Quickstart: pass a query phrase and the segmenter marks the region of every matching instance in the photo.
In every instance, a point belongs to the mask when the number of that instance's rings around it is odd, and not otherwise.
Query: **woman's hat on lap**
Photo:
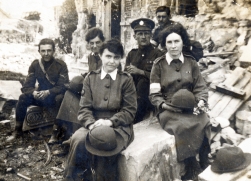
[[[124,140],[122,136],[112,128],[107,126],[98,126],[89,131],[89,132],[87,135],[85,144],[87,151],[88,151],[94,155],[101,156],[112,156],[117,154],[123,150],[124,146]]]
[[[171,101],[170,103],[167,102],[166,104],[170,106],[184,110],[189,110],[193,111],[193,110],[196,105],[195,97],[192,92],[191,92],[186,89],[181,89],[178,91],[172,96]]]
[[[243,150],[242,152],[241,148],[234,146],[228,146],[218,150],[216,157],[214,161],[211,166],[211,169],[213,172],[220,173],[232,172],[241,170],[247,167],[251,162],[251,154],[249,153],[243,153]]]

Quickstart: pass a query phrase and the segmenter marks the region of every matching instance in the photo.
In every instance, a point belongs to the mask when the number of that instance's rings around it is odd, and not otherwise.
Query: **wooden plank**
[[[243,99],[245,95],[245,92],[241,89],[237,88],[233,86],[225,86],[225,84],[220,84],[216,85],[216,91],[220,92],[227,95],[231,95],[230,96],[238,98]]]
[[[227,119],[230,119],[231,117],[242,104],[243,100],[237,98],[233,98],[225,108],[218,116],[221,117],[223,117]]]
[[[237,67],[229,76],[223,83],[224,84],[227,86],[234,86],[237,82],[243,78],[246,72],[244,71],[246,70],[240,67]]]
[[[243,103],[250,98],[251,94],[251,83],[250,80],[246,86],[245,86],[244,90],[246,93],[246,94],[243,100],[235,98],[234,98],[230,101],[228,105],[224,110],[219,116],[222,117],[229,119]],[[245,76],[243,81],[242,79],[242,82],[241,82],[236,85],[237,89],[238,88],[243,86],[243,82],[245,82],[246,77],[251,77],[251,74],[247,72]]]
[[[214,118],[218,116],[219,116],[219,115],[223,110],[224,112],[224,110],[227,106],[231,100],[232,98],[232,96],[226,95],[224,95],[220,100],[213,108],[210,113],[210,117]]]
[[[209,107],[211,110],[213,109],[216,104],[220,101],[223,96],[223,94],[218,92],[214,92],[214,94],[210,96],[208,101]]]

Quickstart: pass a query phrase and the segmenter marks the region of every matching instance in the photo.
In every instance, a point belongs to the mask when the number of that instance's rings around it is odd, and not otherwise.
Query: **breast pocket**
[[[153,64],[153,61],[149,60],[147,60],[145,66],[145,70],[150,72],[152,68]]]

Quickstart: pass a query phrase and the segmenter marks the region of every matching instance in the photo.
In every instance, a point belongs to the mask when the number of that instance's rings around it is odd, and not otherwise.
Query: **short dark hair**
[[[53,51],[55,51],[55,44],[53,40],[48,38],[45,38],[41,40],[38,45],[38,51],[40,51],[40,45],[44,45],[48,44],[52,45]]]
[[[85,39],[89,44],[90,40],[91,40],[98,36],[102,42],[106,39],[105,38],[103,34],[103,31],[101,29],[94,27],[92,28],[90,28],[85,36]]]
[[[159,12],[166,12],[167,16],[170,16],[170,8],[165,6],[159,6],[158,8],[157,6],[156,13],[157,14]]]
[[[166,37],[172,33],[176,33],[176,34],[180,35],[183,42],[183,45],[189,47],[190,45],[190,41],[189,36],[185,28],[179,23],[176,22],[172,24],[167,27],[161,31],[159,38],[160,42],[161,42],[161,46],[163,47],[167,46],[165,45],[166,41]]]
[[[105,49],[107,49],[111,52],[115,54],[117,54],[121,55],[122,58],[124,55],[124,50],[123,46],[119,40],[115,39],[110,39],[112,40],[109,40],[103,43],[100,48],[99,51],[100,55],[102,55]]]

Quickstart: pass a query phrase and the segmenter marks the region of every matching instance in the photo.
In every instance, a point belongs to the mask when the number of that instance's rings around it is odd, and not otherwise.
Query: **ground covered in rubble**
[[[58,146],[51,146],[45,145],[49,138],[44,136],[38,135],[39,130],[31,132],[26,132],[23,137],[24,138],[19,138],[15,141],[10,143],[6,142],[6,138],[11,135],[13,127],[13,119],[10,121],[12,129],[7,129],[1,130],[0,135],[0,181],[17,181],[30,180],[28,179],[41,181],[44,180],[62,180],[63,177],[64,163],[66,156],[53,156],[53,150]],[[27,177],[26,179],[21,176]]]

